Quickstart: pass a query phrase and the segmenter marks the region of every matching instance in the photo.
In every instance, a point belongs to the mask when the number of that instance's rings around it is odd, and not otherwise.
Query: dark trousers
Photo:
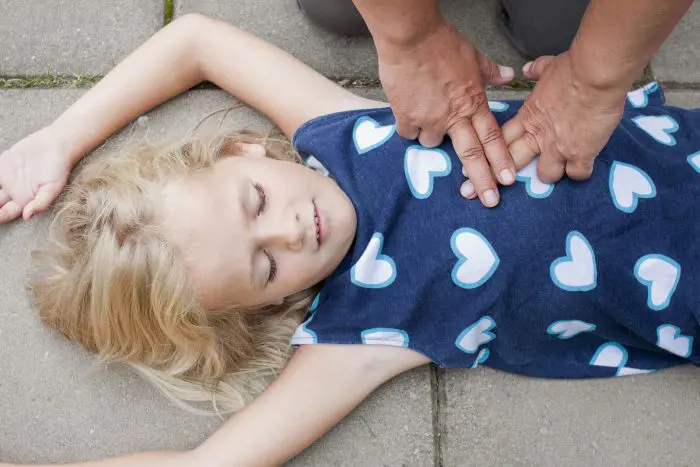
[[[531,59],[543,55],[556,55],[568,49],[575,34],[590,0],[499,0],[497,18],[503,32],[519,53]],[[350,35],[368,34],[367,28],[361,16],[350,0],[297,0],[300,7],[312,22],[322,28],[337,34]]]

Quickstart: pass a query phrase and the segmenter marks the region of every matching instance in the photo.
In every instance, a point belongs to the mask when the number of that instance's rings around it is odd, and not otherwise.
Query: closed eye
[[[268,251],[264,250],[265,255],[267,256],[270,263],[270,269],[268,279],[266,283],[266,285],[274,281],[276,277],[277,273],[277,264],[274,258]]]
[[[266,205],[266,195],[264,190],[260,184],[258,183],[254,183],[254,186],[258,194],[259,200],[258,210],[257,214],[258,216],[264,212]]]

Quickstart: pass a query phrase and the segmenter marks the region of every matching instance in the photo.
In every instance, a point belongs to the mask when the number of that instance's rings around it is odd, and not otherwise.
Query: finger
[[[535,60],[527,63],[524,65],[522,70],[525,76],[529,79],[535,80],[539,80],[543,74],[545,70],[551,63],[555,58],[555,56],[541,56]]]
[[[564,176],[566,163],[566,159],[562,157],[559,153],[553,150],[549,150],[549,151],[542,153],[538,162],[537,170],[538,178],[545,183],[554,183],[560,180]]]
[[[492,112],[489,111],[486,105],[472,118],[473,127],[482,146],[487,159],[489,162],[493,173],[501,184],[506,185],[511,185],[515,180],[515,168],[514,164],[504,140],[501,129]]]
[[[565,170],[568,177],[574,180],[580,181],[588,179],[591,175],[593,171],[593,159],[589,160],[583,160],[569,161],[566,163]]]
[[[488,83],[495,84],[505,84],[513,80],[515,76],[515,73],[513,68],[495,64],[484,55],[479,52],[479,62],[481,74]]]
[[[400,121],[397,117],[396,126],[396,130],[401,137],[411,140],[415,140],[419,135],[420,131],[419,127],[408,123],[406,120],[402,119]]]
[[[509,146],[515,141],[523,136],[526,131],[521,119],[519,112],[515,117],[507,121],[501,128],[505,143]]]
[[[26,205],[23,211],[23,216],[24,220],[30,220],[35,214],[43,212],[47,210],[52,202],[57,198],[61,190],[61,185],[53,183],[41,186],[35,198]]]
[[[421,129],[418,139],[421,146],[428,148],[433,148],[439,146],[442,142],[444,138],[444,134],[441,134],[433,130]]]
[[[469,120],[464,119],[455,124],[447,131],[452,141],[456,152],[462,162],[477,193],[483,205],[487,207],[493,207],[498,204],[499,198],[497,187],[492,175],[490,166],[477,136]]]
[[[509,146],[509,151],[515,166],[517,172],[527,165],[540,154],[539,144],[536,138],[531,134],[526,132]]]
[[[2,189],[0,189],[0,208],[2,207],[11,200],[10,196]]]
[[[16,219],[21,215],[22,209],[20,205],[13,201],[10,201],[3,206],[0,210],[0,224],[7,223]]]
[[[473,185],[469,180],[467,180],[461,185],[460,190],[461,195],[465,198],[471,200],[476,198],[477,194]]]

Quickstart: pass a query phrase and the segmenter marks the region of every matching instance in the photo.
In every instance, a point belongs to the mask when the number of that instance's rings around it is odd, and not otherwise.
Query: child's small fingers
[[[11,200],[10,196],[1,188],[0,189],[0,208],[1,208]]]
[[[23,211],[23,217],[26,221],[30,219],[36,214],[47,210],[52,203],[60,193],[62,187],[55,183],[43,185],[39,190],[34,199],[27,204]]]
[[[8,223],[18,218],[22,213],[22,209],[20,205],[13,201],[10,201],[0,208],[0,224]]]

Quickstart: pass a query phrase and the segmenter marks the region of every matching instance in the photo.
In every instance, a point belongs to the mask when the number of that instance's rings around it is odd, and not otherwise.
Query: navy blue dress
[[[292,141],[308,164],[334,178],[354,204],[358,218],[356,239],[338,269],[325,282],[306,320],[291,339],[294,345],[324,343],[404,346],[420,352],[442,367],[474,367],[481,364],[504,371],[549,378],[585,378],[644,373],[689,362],[700,365],[700,347],[694,342],[700,331],[700,111],[665,106],[660,88],[654,83],[630,94],[622,121],[595,162],[592,178],[582,183],[565,179],[553,186],[538,181],[534,163],[520,171],[514,186],[502,188],[501,204],[492,210],[460,197],[461,165],[449,140],[431,150],[396,135],[394,118],[389,108],[341,112],[314,119],[301,126]],[[489,102],[500,124],[514,116],[522,102]]]

